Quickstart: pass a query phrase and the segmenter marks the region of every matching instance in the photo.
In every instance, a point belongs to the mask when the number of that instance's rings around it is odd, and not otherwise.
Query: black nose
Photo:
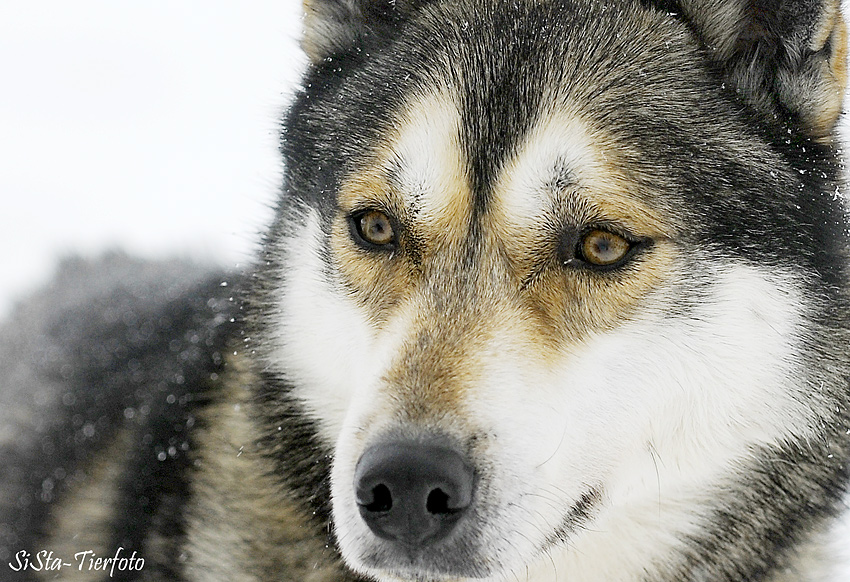
[[[446,537],[471,506],[474,487],[474,472],[461,455],[450,448],[431,444],[404,441],[380,444],[368,449],[359,460],[355,473],[355,485],[356,499],[361,515],[372,531],[379,537],[400,543],[410,549],[433,543]]]

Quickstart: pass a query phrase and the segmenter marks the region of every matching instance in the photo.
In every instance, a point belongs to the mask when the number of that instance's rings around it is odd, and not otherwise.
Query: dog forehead
[[[515,144],[502,158],[484,192],[475,181],[475,148],[468,145],[471,139],[464,127],[463,96],[444,87],[428,93],[415,93],[394,120],[384,142],[377,145],[374,157],[340,190],[341,205],[346,211],[374,201],[400,211],[401,219],[420,226],[435,226],[441,229],[442,236],[466,237],[474,215],[487,215],[491,226],[524,229],[543,219],[558,223],[566,212],[577,224],[592,215],[620,222],[646,235],[666,235],[664,221],[648,201],[632,194],[636,189],[624,175],[614,142],[596,125],[587,123],[577,108],[563,102],[559,108],[547,107],[527,122],[527,127]]]
[[[361,106],[375,114],[364,115],[361,108],[350,114],[348,134],[362,136],[352,143],[351,159],[362,161],[346,167],[348,176],[372,175],[373,186],[427,216],[449,210],[476,213],[487,208],[508,175],[523,170],[527,178],[538,182],[586,175],[607,154],[593,143],[600,136],[588,131],[588,120],[642,149],[634,139],[634,132],[660,140],[657,129],[674,109],[693,110],[691,79],[664,82],[663,90],[669,101],[682,103],[662,110],[652,104],[660,89],[657,78],[642,73],[653,68],[641,60],[657,61],[668,70],[678,70],[676,50],[686,35],[680,25],[629,5],[628,10],[614,4],[598,14],[584,3],[523,3],[501,6],[499,13],[489,14],[493,2],[474,6],[437,4],[434,10],[413,21],[396,44],[391,59],[381,54],[361,71],[356,85],[364,92]],[[534,149],[536,144],[559,142],[557,148],[538,146],[538,151],[559,151],[560,159],[535,159],[522,151]],[[664,56],[636,46],[636,35],[654,48],[672,47]],[[621,34],[617,32],[629,28],[645,30],[646,34]],[[342,188],[342,207],[352,200]],[[623,113],[610,120],[611,111]],[[363,155],[364,142],[371,152]],[[647,125],[646,133],[635,129]]]

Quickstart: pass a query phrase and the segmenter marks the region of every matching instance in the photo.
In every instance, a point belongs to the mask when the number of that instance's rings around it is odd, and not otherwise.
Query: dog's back
[[[152,535],[170,537],[181,530],[175,510],[188,494],[185,476],[196,410],[206,402],[205,388],[221,369],[228,328],[238,311],[224,275],[183,261],[145,262],[114,253],[97,261],[66,259],[51,286],[21,304],[0,330],[0,372],[2,376],[2,448],[3,486],[0,490],[0,561],[3,565],[3,579],[31,579],[37,575],[70,579],[83,557],[73,555],[91,550],[106,559],[105,548],[137,548]],[[159,565],[178,564],[178,554],[169,554]],[[61,575],[55,560],[60,557],[66,574]],[[148,572],[159,566],[148,560]]]

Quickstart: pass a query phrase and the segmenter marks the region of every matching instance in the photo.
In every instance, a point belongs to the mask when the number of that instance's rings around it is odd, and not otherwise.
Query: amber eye
[[[614,265],[622,261],[633,247],[633,243],[619,235],[599,229],[594,229],[589,231],[581,237],[578,248],[578,252],[582,260],[591,265],[604,267]]]
[[[393,244],[396,240],[396,236],[393,228],[392,222],[386,214],[377,210],[370,210],[357,214],[352,217],[354,229],[358,237],[366,243],[377,246],[385,246]]]

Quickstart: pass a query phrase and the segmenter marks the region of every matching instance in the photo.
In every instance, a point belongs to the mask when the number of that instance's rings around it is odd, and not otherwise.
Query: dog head
[[[595,570],[618,580],[632,572],[675,567],[660,559],[718,510],[706,502],[705,487],[723,487],[756,448],[807,437],[825,418],[814,386],[838,381],[810,350],[824,343],[816,295],[838,294],[835,283],[845,278],[833,134],[844,86],[844,27],[834,3],[774,3],[760,8],[741,0],[662,2],[499,2],[312,0],[306,3],[305,49],[312,61],[283,131],[287,175],[278,218],[270,233],[261,280],[264,370],[282,380],[287,407],[269,426],[288,421],[294,405],[311,446],[298,467],[329,466],[329,500],[335,539],[348,566],[379,580],[500,580]]]

